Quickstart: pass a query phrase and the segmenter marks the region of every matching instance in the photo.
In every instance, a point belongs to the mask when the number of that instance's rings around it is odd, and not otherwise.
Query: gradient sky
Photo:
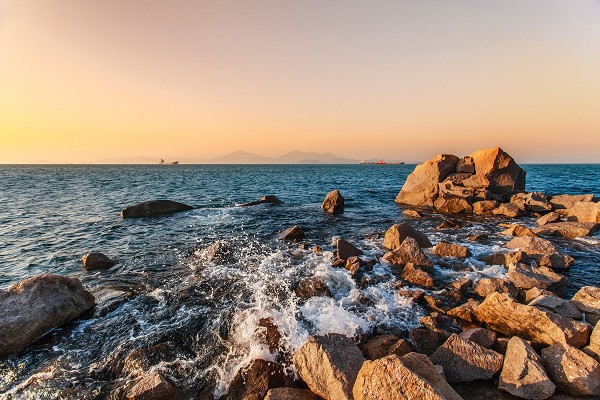
[[[391,1],[183,0],[0,0],[0,163],[25,163],[43,159],[61,162],[87,162],[109,157],[209,158],[242,149],[273,157],[291,150],[328,152],[357,159],[380,157],[418,161],[442,152],[466,155],[479,148],[501,146],[521,162],[600,162],[600,2],[596,0]]]

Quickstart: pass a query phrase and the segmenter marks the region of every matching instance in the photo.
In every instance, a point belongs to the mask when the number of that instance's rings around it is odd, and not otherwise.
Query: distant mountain
[[[111,158],[107,158],[96,161],[95,164],[158,164],[160,160],[156,158],[150,157],[113,157]]]
[[[206,163],[217,164],[269,164],[273,163],[273,159],[269,157],[263,156],[256,154],[240,150],[233,153],[218,157],[207,160],[205,160]]]
[[[299,151],[293,151],[274,158],[277,163],[287,164],[296,163],[310,163],[314,162],[326,164],[357,164],[359,160],[350,159],[338,157],[330,153],[305,152]]]

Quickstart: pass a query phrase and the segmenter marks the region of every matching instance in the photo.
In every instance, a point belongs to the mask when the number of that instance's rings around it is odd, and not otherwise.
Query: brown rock
[[[194,207],[181,203],[168,200],[157,200],[153,201],[146,201],[123,209],[120,215],[122,219],[131,218],[138,218],[147,217],[166,214],[184,211],[192,210]]]
[[[534,230],[535,234],[542,236],[556,236],[570,238],[574,238],[587,236],[591,236],[600,229],[600,223],[590,222],[578,222],[569,221],[565,222],[548,223]]]
[[[536,287],[542,289],[549,290],[560,295],[564,294],[566,290],[566,286],[567,278],[554,272],[550,269],[546,267],[540,267],[536,268],[525,264],[511,264],[508,268],[508,276],[510,281],[518,288],[526,290]]]
[[[463,400],[460,396],[456,393],[425,355],[411,353],[402,357],[392,355],[373,361],[366,361],[359,372],[353,392],[354,400],[394,400],[398,399],[415,400]]]
[[[596,223],[600,223],[600,203],[590,202],[578,202],[573,205],[568,211],[567,217],[568,221],[587,222]]]
[[[496,208],[491,212],[495,215],[503,216],[511,218],[515,218],[523,216],[526,214],[525,208],[521,206],[514,203],[502,203]]]
[[[547,310],[554,313],[562,315],[566,317],[571,318],[577,320],[581,320],[583,316],[582,315],[573,302],[561,298],[557,296],[540,295],[527,304],[534,306],[538,308]]]
[[[148,370],[153,366],[163,361],[172,361],[176,356],[176,352],[175,352],[172,344],[168,342],[164,342],[150,347],[136,349],[129,353],[123,362],[123,372],[126,374],[140,374]]]
[[[538,288],[531,288],[533,289],[526,290],[525,293],[525,303],[527,304],[532,301],[536,298],[540,296],[552,296],[557,297],[556,294],[550,291]]]
[[[551,211],[552,207],[549,201],[550,197],[540,192],[533,192],[526,194],[524,198],[526,207],[529,211],[542,213],[543,212]]]
[[[505,279],[499,278],[483,278],[476,283],[475,290],[476,293],[483,298],[484,298],[493,293],[500,293],[507,294],[514,299],[518,298],[519,290],[515,287],[513,283]]]
[[[560,220],[560,215],[555,212],[550,212],[537,219],[536,223],[540,226],[542,226],[549,223],[559,222]]]
[[[394,265],[402,266],[408,263],[412,263],[420,267],[427,272],[433,272],[433,264],[422,251],[416,240],[411,237],[407,237],[401,245],[395,251],[384,254],[384,259]]]
[[[363,349],[365,355],[369,360],[373,360],[381,358],[391,354],[395,354],[401,356],[412,352],[412,349],[407,341],[395,335],[379,335],[368,341],[364,344]]]
[[[469,257],[472,255],[469,249],[465,246],[460,245],[455,243],[450,243],[442,241],[438,241],[434,248],[434,253],[441,256],[445,257],[449,257],[464,258]]]
[[[518,303],[505,294],[494,293],[487,296],[485,300],[477,307],[476,314],[478,320],[485,323],[488,328],[508,336],[519,336],[525,339],[549,345],[560,343],[566,343],[580,348],[587,343],[590,329],[589,325],[581,322],[577,322],[557,314],[541,310],[535,307]]]
[[[501,194],[525,189],[525,171],[519,167],[512,157],[498,147],[494,149],[479,150],[471,154],[475,167],[475,171],[476,175],[486,178],[489,182],[488,189],[494,193]]]
[[[263,400],[270,388],[285,386],[285,375],[282,368],[279,364],[272,362],[258,359],[251,362],[249,366],[239,371],[230,384],[228,393],[221,399],[226,400]]]
[[[173,400],[182,399],[183,397],[182,393],[170,382],[164,378],[160,373],[151,373],[141,378],[130,390],[127,395],[127,400]]]
[[[327,212],[333,214],[338,213],[342,213],[344,210],[344,199],[340,192],[336,189],[327,194],[321,206],[322,209]]]
[[[457,229],[461,228],[461,224],[458,222],[454,220],[447,219],[434,228],[437,230]]]
[[[470,178],[473,174],[474,173],[470,173],[456,172],[458,173],[453,173],[449,175],[445,178],[444,182],[450,182],[454,184],[455,185],[462,185],[462,182],[466,179]]]
[[[469,290],[473,285],[473,281],[470,279],[465,277],[463,278],[459,278],[453,281],[448,284],[448,287],[455,289],[457,289],[463,294]]]
[[[417,289],[401,289],[397,292],[399,296],[400,296],[411,299],[413,302],[417,303],[423,300],[424,292],[423,290]]]
[[[589,345],[583,350],[587,350],[586,353],[596,359],[597,361],[600,360],[600,325],[597,324],[593,330],[590,337],[590,341]]]
[[[351,339],[339,334],[327,334],[323,336],[313,336],[294,354],[294,363],[301,378],[315,394],[329,400],[351,400],[353,387],[358,373],[365,359],[361,351]]]
[[[536,258],[540,258],[545,255],[550,255],[558,252],[555,246],[550,242],[548,240],[537,237],[518,237],[513,239],[505,245],[506,248],[516,250],[520,250],[526,252],[528,256]]]
[[[409,331],[409,338],[411,342],[413,347],[417,352],[422,353],[428,355],[432,354],[447,338],[447,336],[441,333],[422,328],[414,328]]]
[[[351,257],[363,255],[363,252],[352,244],[345,240],[341,238],[337,240],[337,258],[342,260],[346,260]]]
[[[471,177],[463,179],[461,183],[462,185],[466,187],[471,188],[482,190],[484,190],[489,186],[490,182],[484,177],[480,175],[472,175]]]
[[[566,269],[570,267],[575,261],[573,257],[567,255],[563,255],[559,253],[555,253],[550,255],[545,255],[540,259],[538,263],[540,267],[546,267],[556,269]]]
[[[316,276],[307,278],[300,282],[296,291],[297,296],[301,298],[319,297],[332,297],[332,293],[326,284],[324,278],[321,276]]]
[[[344,267],[353,275],[357,273],[360,268],[366,265],[366,264],[360,257],[356,256],[353,256],[348,258]]]
[[[454,333],[460,332],[460,327],[453,318],[447,316],[438,312],[433,312],[428,316],[426,316],[420,319],[421,324],[430,330],[434,332],[439,333],[447,337]]]
[[[422,233],[413,228],[412,226],[406,223],[402,223],[400,224],[396,224],[389,228],[384,237],[384,247],[393,251],[400,247],[401,245],[407,237],[411,237],[416,240],[419,246],[423,248],[427,248],[432,247],[432,245],[428,238]]]
[[[466,156],[460,159],[459,159],[457,163],[456,170],[459,173],[463,173],[474,174],[475,172],[475,166],[473,158],[469,156]]]
[[[292,241],[297,241],[304,240],[305,236],[304,231],[297,225],[287,229],[281,233],[280,232],[279,238],[283,240]]]
[[[461,338],[454,333],[450,338],[431,355],[430,359],[434,364],[442,366],[448,382],[470,382],[476,380],[485,380],[490,379],[502,368],[503,356],[495,351],[485,348],[473,342]]]
[[[420,213],[414,210],[408,209],[403,211],[403,214],[409,216],[409,217],[417,219],[422,217]]]
[[[78,279],[55,275],[47,274],[33,277],[16,283],[0,294],[0,358],[12,353],[18,352],[24,349],[33,341],[48,331],[63,325],[69,321],[76,318],[94,306],[94,296],[85,290]]]
[[[548,374],[559,389],[569,394],[576,396],[600,396],[600,364],[580,350],[571,346],[562,344],[556,344],[549,347],[542,349],[542,357]]]
[[[539,400],[546,399],[554,394],[556,387],[553,382],[549,379],[543,366],[543,361],[526,341],[516,336],[509,340],[505,356],[503,368],[499,380],[499,389],[509,392],[513,395],[524,399]]]
[[[271,353],[275,353],[279,349],[281,337],[282,337],[277,326],[273,322],[271,318],[261,318],[258,323],[258,327],[262,328],[260,333],[264,340],[267,344]]]
[[[467,239],[471,241],[477,242],[484,243],[488,242],[489,238],[489,235],[484,233],[478,233],[480,234],[475,234],[470,236],[469,235]]]
[[[446,198],[440,197],[435,200],[434,205],[435,210],[440,213],[449,214],[469,214],[473,212],[473,208],[469,202],[462,198]],[[466,193],[465,196],[469,196]]]
[[[482,200],[484,201],[479,201],[474,203],[473,206],[473,213],[479,215],[487,214],[492,213],[492,211],[498,207],[498,202],[494,200]]]
[[[99,269],[107,269],[111,267],[115,264],[110,258],[105,255],[101,253],[96,252],[92,252],[87,254],[82,257],[83,268],[88,270]]]
[[[507,229],[501,232],[500,233],[500,234],[508,236],[522,237],[525,236],[536,236],[536,234],[528,228],[524,226],[517,224],[513,224]]]
[[[465,321],[472,322],[478,322],[475,315],[475,311],[480,303],[477,300],[470,299],[465,303],[452,309],[447,312],[448,315]]]
[[[453,180],[448,178],[443,182],[439,183],[439,193],[438,198],[434,204],[440,199],[465,198],[469,198],[473,196],[476,190],[472,188],[467,188],[459,184],[455,183],[457,180],[455,175]]]
[[[552,204],[553,209],[568,209],[572,207],[579,202],[592,202],[594,198],[594,194],[572,195],[568,195],[567,194],[563,195],[553,196],[550,200],[551,206]]]
[[[585,286],[578,291],[573,297],[572,301],[581,312],[585,314],[586,321],[594,325],[600,320],[600,288],[592,286]]]
[[[497,337],[496,333],[487,329],[478,327],[479,328],[473,328],[466,330],[459,334],[462,339],[471,341],[483,347],[488,348],[493,348]]]
[[[417,166],[413,172],[408,176],[401,190],[395,200],[397,203],[406,204],[417,206],[424,206],[433,207],[433,202],[439,192],[439,183],[443,181],[447,176],[455,171],[458,160],[458,156],[442,154],[432,159]]]
[[[313,393],[309,390],[305,389],[283,387],[281,388],[274,388],[269,390],[264,400],[320,400],[318,396]]]
[[[412,263],[407,263],[402,271],[401,278],[410,283],[416,285],[421,286],[427,288],[434,288],[434,281],[431,275],[427,272],[416,266]]]
[[[483,260],[486,263],[490,265],[498,265],[507,266],[511,264],[520,263],[528,263],[529,261],[526,253],[522,251],[513,251],[515,252],[503,253],[497,253],[484,257]]]
[[[233,263],[235,260],[234,256],[234,252],[231,246],[224,242],[220,241],[216,241],[204,249],[197,252],[196,253],[197,256],[205,260],[209,263],[221,264],[224,263]]]

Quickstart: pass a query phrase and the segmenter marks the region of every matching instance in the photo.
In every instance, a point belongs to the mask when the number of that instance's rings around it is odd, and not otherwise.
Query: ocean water
[[[0,289],[36,274],[53,273],[78,277],[90,291],[107,288],[129,291],[129,298],[105,315],[77,321],[50,333],[21,353],[0,361],[0,398],[99,398],[136,377],[119,372],[122,360],[131,350],[169,341],[177,348],[176,356],[153,367],[200,399],[222,394],[235,373],[252,359],[273,357],[260,337],[259,319],[270,317],[282,333],[281,352],[292,353],[312,334],[331,332],[358,335],[380,330],[402,332],[416,325],[425,311],[396,294],[397,277],[383,260],[382,235],[391,224],[404,220],[403,208],[392,201],[415,165],[192,165],[162,166],[34,165],[30,166],[0,166]],[[484,265],[478,258],[498,250],[509,239],[498,234],[500,218],[465,217],[471,224],[455,231],[435,231],[444,216],[427,213],[422,220],[410,220],[434,242],[442,238],[469,245],[474,255],[457,267],[436,259],[436,281],[442,282],[463,276],[475,278],[504,275],[503,268]],[[527,173],[527,190],[557,194],[600,193],[600,164],[588,165],[523,165]],[[568,273],[570,295],[583,285],[600,282],[600,236],[573,240],[555,238],[551,241],[577,260]],[[369,285],[360,285],[343,269],[332,268],[335,238],[342,237],[359,246],[367,256],[377,259]],[[126,206],[150,199],[171,199],[195,206],[193,211],[152,218],[121,220],[118,213]],[[303,277],[322,275],[335,296],[331,299],[318,297],[302,302],[294,294],[295,286]],[[277,240],[278,232],[294,225],[304,228],[308,243],[323,247],[321,255]],[[90,251],[101,251],[119,263],[107,271],[82,271],[80,257]],[[326,192],[339,188],[347,201],[345,214],[330,216],[319,209]],[[218,264],[208,262],[202,250],[219,240],[235,254],[230,261]],[[266,194],[276,194],[285,204],[236,207],[242,203],[256,200]],[[482,245],[465,241],[466,236],[481,232],[490,233],[492,244]],[[522,218],[521,224],[535,226],[534,219]]]

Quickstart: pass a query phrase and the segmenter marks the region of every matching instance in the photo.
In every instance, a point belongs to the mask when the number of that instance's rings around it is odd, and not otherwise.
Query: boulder
[[[387,261],[396,266],[403,266],[408,263],[412,263],[429,273],[433,272],[433,264],[422,251],[415,239],[411,237],[407,237],[403,242],[402,245],[392,252],[388,252],[382,257]]]
[[[433,277],[429,273],[414,265],[413,263],[409,262],[405,266],[402,272],[401,277],[403,280],[412,284],[426,288],[431,288],[435,287]]]
[[[562,315],[569,318],[577,320],[581,320],[583,316],[572,301],[566,300],[556,296],[540,295],[527,304],[534,306],[538,308],[547,310],[554,313]]]
[[[422,217],[420,213],[416,211],[411,209],[408,209],[403,211],[403,214],[409,216],[409,217],[417,219]]]
[[[536,234],[528,228],[524,226],[518,224],[514,224],[509,227],[509,228],[505,230],[500,232],[500,234],[507,236],[521,237],[526,236],[536,236]]]
[[[555,254],[545,255],[538,261],[539,267],[546,267],[554,269],[568,269],[575,261],[573,257],[567,255],[563,255],[559,253],[553,253]]]
[[[121,218],[125,219],[128,218],[140,218],[173,213],[191,210],[193,209],[193,207],[185,204],[169,200],[155,200],[143,202],[132,206],[127,207],[121,211]]]
[[[518,298],[519,290],[515,287],[513,283],[505,279],[501,278],[484,278],[477,281],[474,291],[481,297],[484,298],[493,293],[501,293],[506,294],[515,299]]]
[[[310,390],[304,389],[282,387],[280,388],[274,388],[269,390],[264,400],[320,400],[318,396],[311,392]]]
[[[83,265],[83,268],[88,270],[99,269],[107,269],[112,267],[115,263],[108,257],[102,253],[96,252],[92,252],[83,256],[81,260]]]
[[[574,295],[572,300],[576,307],[583,313],[585,313],[585,320],[595,326],[600,319],[600,288],[592,286],[583,287]]]
[[[393,251],[400,247],[401,245],[407,237],[411,237],[416,240],[419,246],[423,248],[428,248],[432,247],[432,244],[426,236],[412,227],[412,226],[406,223],[399,224],[395,224],[387,230],[384,236],[384,247]]]
[[[496,208],[492,212],[494,215],[503,216],[510,218],[515,218],[520,217],[526,215],[526,211],[524,207],[513,203],[502,203]]]
[[[274,195],[268,195],[264,196],[259,200],[239,205],[242,207],[253,206],[263,204],[271,204],[276,205],[283,204],[283,202]]]
[[[574,238],[587,236],[591,236],[600,229],[600,223],[590,222],[578,222],[568,221],[564,222],[548,223],[539,227],[534,230],[534,233],[540,236],[556,236],[570,238]]]
[[[352,400],[352,389],[359,371],[365,360],[362,352],[350,338],[339,334],[327,334],[323,336],[313,336],[294,354],[294,364],[300,376],[312,392],[327,400]]]
[[[312,297],[332,297],[332,293],[326,284],[324,278],[321,276],[315,276],[304,279],[300,282],[296,290],[296,295],[301,298],[306,299]]]
[[[449,257],[464,258],[469,257],[472,255],[469,249],[465,246],[460,245],[455,243],[451,243],[443,241],[438,241],[434,248],[434,253],[441,256],[445,257]]]
[[[359,256],[363,254],[363,252],[355,246],[349,242],[341,238],[336,241],[337,253],[337,258],[341,260],[347,260],[351,257],[355,257]]]
[[[464,321],[476,323],[477,321],[475,314],[475,311],[480,304],[477,300],[470,299],[465,303],[452,309],[447,312],[448,315]]]
[[[94,296],[85,290],[78,279],[64,276],[47,274],[36,276],[19,282],[13,285],[0,295],[0,358],[23,350],[32,342],[50,330],[59,327],[82,314],[93,307],[95,303]]]
[[[559,389],[574,396],[600,396],[600,364],[582,351],[571,346],[559,343],[543,349],[541,353],[548,374]]]
[[[471,382],[475,380],[486,380],[490,379],[502,368],[503,356],[495,351],[485,348],[473,342],[466,340],[455,334],[449,337],[447,341],[434,352],[430,357],[431,362],[444,368],[444,372],[449,382]]]
[[[468,201],[463,198],[459,198],[453,197],[452,198],[438,197],[434,203],[434,207],[437,212],[447,214],[469,214],[473,212],[473,207]],[[465,193],[466,198],[471,196]]]
[[[470,289],[471,289],[473,285],[473,281],[469,278],[463,277],[464,278],[459,278],[451,282],[446,286],[454,289],[458,289],[461,293],[465,293]]]
[[[375,360],[391,354],[402,356],[413,351],[410,345],[406,340],[394,335],[379,335],[367,341],[363,346],[363,351],[368,360]]]
[[[565,295],[567,278],[554,272],[550,268],[544,267],[534,267],[524,264],[511,264],[508,268],[508,278],[517,288],[525,290],[537,287],[537,288],[549,290],[559,295]]]
[[[570,221],[585,222],[596,223],[600,223],[600,203],[590,202],[578,202],[568,209],[567,220]]]
[[[454,319],[444,314],[437,312],[432,312],[431,314],[420,319],[420,323],[428,329],[434,332],[439,333],[443,335],[447,338],[453,333],[458,333],[461,329]]]
[[[518,303],[505,294],[497,293],[492,293],[478,306],[475,312],[478,320],[486,324],[488,328],[508,336],[519,336],[525,339],[549,345],[564,343],[579,347],[584,346],[587,342],[590,330],[589,324],[575,321],[557,314],[541,310],[535,307]]]
[[[286,382],[286,378],[281,365],[273,362],[260,359],[255,359],[247,367],[240,370],[229,385],[228,392],[225,396],[220,398],[222,400],[259,400],[264,399],[270,389],[284,386]]]
[[[474,328],[468,329],[459,334],[460,338],[471,341],[483,347],[488,348],[493,348],[496,341],[497,336],[495,332],[489,330],[484,328],[476,327],[478,328]]]
[[[551,197],[550,203],[554,209],[568,209],[572,207],[579,202],[592,202],[594,198],[594,194],[572,195],[565,194]]]
[[[338,213],[342,213],[344,210],[344,199],[340,192],[336,189],[327,194],[321,206],[322,209],[327,212],[333,214]]]
[[[483,201],[478,201],[474,203],[473,204],[473,213],[479,215],[487,214],[492,213],[492,211],[498,207],[498,202],[494,200],[481,200]]]
[[[462,227],[462,226],[459,221],[450,219],[446,219],[434,229],[439,230],[458,229]]]
[[[127,394],[127,400],[174,400],[183,399],[183,394],[170,382],[159,373],[154,372],[144,376],[131,388]]]
[[[279,239],[285,240],[288,241],[299,241],[304,240],[305,236],[305,235],[304,231],[297,225],[292,227],[285,230],[279,234]]]
[[[475,166],[473,158],[469,156],[466,156],[458,160],[456,167],[456,171],[457,173],[461,173],[474,174],[475,172]]]
[[[541,357],[536,353],[528,342],[514,335],[508,342],[502,371],[500,375],[498,388],[516,396],[525,399],[538,400],[542,400],[546,399],[554,394],[556,387],[546,374]]]
[[[412,345],[415,350],[419,353],[430,355],[447,339],[446,335],[439,332],[432,331],[428,329],[420,328],[414,328],[409,331],[409,338]]]
[[[498,265],[507,266],[511,264],[520,263],[528,263],[529,261],[526,253],[522,251],[513,251],[515,252],[503,253],[497,253],[489,255],[483,258],[482,261],[489,265]]]
[[[433,203],[439,192],[439,183],[443,181],[448,175],[455,172],[458,161],[458,157],[453,155],[441,154],[432,159],[417,166],[415,169],[407,178],[395,200],[398,203],[416,206],[425,206],[432,207]]]
[[[560,220],[560,215],[555,212],[551,212],[542,216],[536,220],[536,223],[540,226],[542,226],[549,223],[559,222]]]
[[[527,236],[523,237],[517,237],[513,239],[504,246],[509,249],[518,250],[524,251],[528,256],[536,258],[540,258],[545,255],[550,255],[558,252],[555,246],[550,242],[548,240],[537,237],[532,237]]]
[[[590,337],[590,341],[589,346],[583,349],[587,354],[591,356],[600,362],[600,325],[597,324],[593,330]]]
[[[550,291],[542,289],[536,288],[531,288],[533,289],[526,290],[525,293],[525,298],[524,302],[527,304],[534,300],[535,299],[540,296],[556,297],[558,296],[554,293]]]
[[[373,361],[366,361],[360,370],[353,391],[353,400],[394,400],[398,399],[415,400],[462,400],[461,396],[456,393],[427,357],[421,354],[411,353],[402,357],[392,355]]]
[[[532,193],[527,193],[524,197],[526,207],[528,211],[540,213],[551,211],[552,207],[549,201],[550,197],[540,192],[530,192]]]
[[[475,174],[486,179],[490,183],[487,187],[492,193],[501,194],[517,191],[523,191],[525,188],[525,180],[526,174],[524,170],[520,168],[513,158],[499,147],[492,149],[479,150],[471,154],[475,168]]]

